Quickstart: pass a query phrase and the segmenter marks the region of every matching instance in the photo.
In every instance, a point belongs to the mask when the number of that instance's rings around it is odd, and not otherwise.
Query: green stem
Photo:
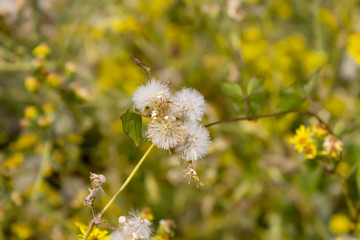
[[[44,170],[50,159],[52,148],[52,143],[49,141],[48,140],[45,144],[43,153],[39,170],[35,181],[34,188],[32,196],[33,201],[34,199],[35,201],[38,197],[39,192],[41,183],[43,179]]]
[[[139,161],[126,180],[114,195],[109,201],[103,209],[98,215],[99,218],[101,218],[105,212],[111,205],[120,194],[126,187],[142,164],[149,154],[152,149],[152,148],[156,145],[152,144],[151,145],[140,160]],[[94,222],[92,221],[89,226],[88,230],[83,239],[84,240],[85,240],[89,237],[92,230],[94,226]]]
[[[341,181],[343,188],[345,200],[349,210],[351,216],[354,221],[356,217],[356,211],[353,203],[350,197],[350,193],[348,184],[347,184],[345,179],[341,179]]]

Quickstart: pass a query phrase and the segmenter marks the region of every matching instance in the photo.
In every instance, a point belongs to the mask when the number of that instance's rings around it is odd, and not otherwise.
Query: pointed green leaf
[[[263,88],[264,78],[258,78],[254,77],[250,79],[247,85],[247,94],[250,95],[253,93],[258,92],[264,91],[263,90]]]
[[[283,93],[281,94],[281,98],[276,108],[279,111],[290,110],[298,108],[305,100],[305,98],[297,93],[293,92],[289,92],[287,93]]]
[[[234,82],[223,82],[225,83],[221,83],[220,86],[221,88],[224,92],[232,101],[237,102],[241,99],[243,98],[243,92],[240,85]]]
[[[132,139],[137,147],[141,145],[142,141],[142,119],[140,115],[134,113],[130,110],[129,110],[121,116],[121,118],[123,125],[123,129],[126,134]]]
[[[304,86],[304,91],[306,95],[306,96],[310,96],[313,91],[314,90],[319,78],[321,70],[321,68],[320,68],[318,69],[317,69],[310,79]]]

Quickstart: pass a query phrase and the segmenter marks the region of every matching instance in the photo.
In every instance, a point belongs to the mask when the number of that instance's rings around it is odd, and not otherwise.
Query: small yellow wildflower
[[[308,159],[313,159],[315,158],[317,154],[317,150],[315,144],[310,144],[304,148],[305,158]]]
[[[312,127],[312,133],[316,135],[318,137],[320,137],[326,134],[327,132],[325,128],[319,123],[317,124],[313,124]]]
[[[321,8],[319,11],[319,17],[320,21],[330,29],[334,31],[338,28],[336,20],[334,16],[329,10],[325,8]]]
[[[32,147],[36,145],[39,141],[39,137],[35,135],[29,134],[23,134],[14,142],[10,145],[10,150],[13,151],[17,151]]]
[[[26,89],[31,92],[34,93],[38,91],[40,87],[40,84],[37,79],[31,76],[27,76],[25,79],[25,80],[24,84]]]
[[[53,73],[51,73],[47,76],[46,81],[46,82],[49,87],[56,88],[60,85],[60,78],[57,74]]]
[[[150,208],[146,207],[142,209],[140,213],[140,217],[145,219],[145,218],[149,220],[149,221],[153,221],[154,217],[152,213]]]
[[[310,128],[306,127],[303,125],[301,125],[296,131],[296,135],[292,138],[289,141],[289,142],[294,144],[295,145],[295,149],[299,151],[299,152],[303,152],[305,147],[311,144],[313,144],[313,140],[311,138],[312,134],[310,130]]]
[[[325,138],[323,145],[323,146],[325,150],[325,154],[327,154],[331,156],[333,158],[335,158],[339,157],[343,149],[343,143],[339,140],[333,135],[330,135]]]
[[[92,231],[89,237],[87,238],[90,240],[107,240],[111,237],[110,236],[106,230],[101,230],[95,226]],[[75,224],[80,230],[81,234],[78,235],[78,240],[84,239],[83,238],[87,232],[88,226],[81,223],[75,223]]]
[[[19,153],[16,153],[12,155],[5,159],[5,167],[8,168],[14,168],[18,166],[22,163],[24,158],[23,154]]]
[[[72,143],[79,144],[81,144],[83,141],[83,136],[79,134],[72,133],[67,136],[67,140]]]
[[[44,43],[41,44],[34,48],[33,53],[35,55],[39,57],[43,58],[47,56],[51,53],[50,48]]]
[[[358,64],[360,65],[360,34],[356,33],[357,34],[352,34],[349,39],[347,47],[348,54],[349,53],[357,63]]]
[[[331,219],[329,223],[329,227],[332,233],[333,232],[335,234],[347,234],[353,227],[353,225],[349,218],[346,215],[342,214],[335,214]]]
[[[26,119],[32,119],[36,117],[37,115],[37,110],[35,106],[27,106],[25,109],[25,110],[24,114]]]
[[[51,117],[46,115],[43,115],[39,117],[38,120],[38,125],[41,127],[47,127],[51,124],[52,120],[52,118]]]
[[[348,163],[347,163],[343,161],[339,162],[339,163],[336,168],[336,172],[342,176],[348,176],[350,174],[351,170],[351,169]]]
[[[18,237],[18,239],[30,239],[34,232],[32,228],[27,224],[23,222],[15,222],[15,223],[11,225],[11,229],[12,233]]]

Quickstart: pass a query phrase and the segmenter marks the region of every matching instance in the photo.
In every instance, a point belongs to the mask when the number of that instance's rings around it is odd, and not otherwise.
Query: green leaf
[[[359,168],[357,165],[352,171],[348,178],[346,179],[346,183],[348,187],[349,195],[350,199],[355,203],[358,203],[360,198],[359,179],[359,175],[358,177],[359,172]]]
[[[253,116],[260,115],[262,111],[263,102],[265,98],[265,93],[263,90],[258,92],[253,92],[252,94],[248,96],[248,116]]]
[[[306,95],[306,96],[310,96],[315,88],[316,85],[318,81],[321,70],[321,68],[320,68],[318,69],[317,69],[310,79],[304,86],[304,91]]]
[[[137,147],[141,145],[142,141],[142,120],[141,116],[135,113],[134,113],[130,110],[129,110],[121,116],[121,118],[123,125],[123,129],[126,134],[132,139]]]
[[[243,97],[243,92],[240,85],[234,82],[223,82],[225,83],[221,83],[220,86],[221,88],[224,92],[232,101],[236,102],[240,101]]]
[[[250,95],[253,93],[258,92],[262,92],[263,90],[263,88],[264,78],[258,78],[254,77],[250,79],[247,85],[247,94]]]
[[[286,92],[281,94],[281,98],[276,108],[278,111],[282,111],[295,109],[299,107],[305,100],[305,98],[299,94],[294,92]]]

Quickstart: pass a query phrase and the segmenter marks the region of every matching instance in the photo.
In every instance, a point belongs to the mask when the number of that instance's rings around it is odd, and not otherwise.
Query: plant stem
[[[120,194],[126,187],[133,177],[151,151],[155,145],[152,143],[151,145],[140,160],[139,161],[126,180],[121,186],[118,190],[109,201],[103,209],[98,215],[99,220],[103,215],[105,212]],[[92,220],[91,222],[88,229],[88,230],[83,239],[84,240],[85,240],[89,237],[92,230],[94,226],[94,222]]]
[[[315,117],[324,127],[330,134],[334,135],[333,131],[330,128],[318,115],[312,112],[304,110],[285,110],[287,111],[283,111],[265,114],[260,115],[256,116],[249,117],[247,116],[238,118],[222,120],[216,121],[205,125],[205,127],[209,127],[218,124],[228,122],[233,122],[247,120],[255,120],[263,118],[277,116],[286,114],[291,113],[298,113]]]
[[[32,199],[35,200],[39,197],[38,196],[40,188],[41,183],[43,179],[43,176],[45,168],[48,163],[49,162],[52,148],[52,143],[49,141],[48,140],[45,144],[39,169],[37,176],[35,181],[34,188],[32,195]]]

